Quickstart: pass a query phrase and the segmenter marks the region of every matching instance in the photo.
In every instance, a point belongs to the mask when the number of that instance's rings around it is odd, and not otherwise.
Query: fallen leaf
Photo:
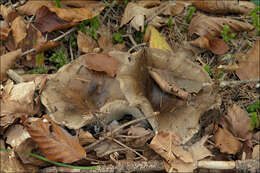
[[[197,40],[190,41],[191,45],[195,46],[209,50],[214,53],[218,55],[220,55],[226,53],[229,49],[228,45],[222,40],[221,39],[208,37],[209,38],[202,36],[196,39]]]
[[[119,150],[122,150],[120,151],[124,150],[124,148],[116,143],[112,141],[108,140],[107,140],[103,142],[102,142],[96,146],[94,150],[96,153],[97,157],[102,158],[115,152]]]
[[[48,116],[44,116],[44,118],[40,119],[33,120],[31,119],[27,119],[24,123],[25,126],[32,138],[37,144],[45,156],[47,158],[53,161],[56,161],[66,163],[71,163],[77,161],[86,157],[86,153],[84,149],[79,143],[78,139],[77,138],[72,136],[66,131],[57,125],[52,121],[50,119]]]
[[[14,40],[15,46],[18,47],[18,44],[25,38],[27,34],[26,29],[26,25],[22,17],[18,16],[19,17],[16,17],[14,21],[12,23],[11,27]]]
[[[212,37],[216,37],[221,35],[221,32],[224,26],[227,25],[229,26],[229,32],[231,33],[245,31],[249,31],[254,29],[254,27],[250,24],[249,24],[228,18],[220,17],[214,17],[208,16],[201,14],[196,15],[198,16],[193,17],[189,26],[188,31],[189,29],[188,33],[190,36],[194,34],[196,34],[200,36]]]
[[[136,3],[132,2],[128,3],[124,11],[124,12],[123,16],[121,20],[121,24],[120,27],[121,27],[126,24],[130,22],[130,25],[138,31],[144,32],[144,26],[145,18],[147,18],[153,14],[157,9],[158,8],[150,8],[152,9],[145,8],[141,6]]]
[[[89,69],[97,71],[103,71],[107,73],[110,77],[114,77],[115,76],[117,72],[119,67],[119,63],[117,60],[110,56],[105,54],[101,54],[91,53],[89,54],[83,55],[85,60],[85,67],[87,67]]]
[[[170,7],[164,11],[163,14],[165,15],[169,15],[176,16],[180,14],[184,11],[184,7],[188,6],[187,5],[187,2],[177,1],[175,5],[168,6]]]
[[[217,14],[222,14],[235,13],[248,14],[251,10],[255,8],[254,6],[256,6],[251,2],[245,2],[248,4],[241,4],[241,2],[234,0],[229,1],[215,0],[207,1],[209,0],[201,0],[197,1],[193,1],[192,4],[194,6],[198,9],[207,12]]]
[[[98,47],[98,46],[95,40],[89,35],[82,33],[84,32],[78,31],[77,40],[77,44],[80,51],[84,53],[91,53],[93,52],[94,48]]]
[[[241,147],[242,149],[242,144],[225,128],[223,128],[219,127],[214,137],[215,141],[216,147],[220,149],[220,152],[230,154],[235,154],[240,151]]]
[[[255,146],[254,146],[252,155],[252,159],[259,160],[260,158],[260,145],[259,144]]]
[[[28,1],[23,5],[17,8],[16,8],[19,13],[26,15],[35,15],[38,9],[39,9],[43,6],[50,7],[56,7],[56,3],[53,1],[38,1],[30,0]]]
[[[90,132],[82,130],[81,128],[79,131],[78,137],[79,135],[79,143],[82,145],[90,144],[96,141],[96,140]]]
[[[18,118],[19,118],[23,115],[32,115],[36,114],[39,110],[39,102],[37,102],[37,98],[35,101],[34,99],[34,95],[36,87],[35,83],[33,81],[31,82],[27,82],[21,83],[14,85],[12,82],[7,84],[4,89],[4,95],[2,96],[1,103],[1,120],[0,122],[2,127],[6,128],[7,126],[11,124]]]
[[[6,22],[4,21],[0,21],[0,40],[3,41],[7,39],[5,38],[7,38],[9,33],[11,30],[8,26]]]
[[[72,23],[63,19],[59,18],[56,13],[51,11],[48,7],[44,6],[42,6],[42,7],[38,9],[35,15],[36,16],[35,20],[35,24],[34,24],[37,29],[43,33],[46,32],[50,32],[56,30],[63,29],[76,25],[76,23]]]
[[[153,26],[149,25],[146,30],[145,36],[144,37],[144,41],[148,41],[149,39],[149,45],[150,43],[149,47],[152,48],[156,48],[164,50],[168,50],[173,53],[172,49],[171,48],[164,38],[160,35],[160,34]]]
[[[3,17],[5,21],[8,25],[10,24],[8,19],[8,15],[14,10],[10,7],[6,7],[5,5],[1,4],[0,9],[0,13]]]
[[[126,47],[124,43],[113,44],[113,39],[111,31],[107,26],[104,25],[100,27],[97,32],[98,32],[100,36],[98,40],[98,44],[101,49],[103,50],[102,52],[106,54],[111,51],[114,50],[124,51],[122,50]]]
[[[38,53],[46,51],[52,48],[56,47],[61,43],[57,41],[56,42],[52,41],[51,42],[47,42],[39,45],[34,46],[35,50],[35,53]]]
[[[18,49],[18,50],[10,52],[9,52],[5,54],[0,57],[1,65],[1,81],[7,80],[6,79],[6,74],[7,70],[11,68],[16,62],[17,59],[21,57],[22,52],[21,49]]]
[[[5,138],[8,140],[5,142],[14,148],[17,149],[20,145],[22,143],[29,138],[30,138],[30,136],[26,129],[21,125],[19,124],[15,124],[17,125],[11,126],[5,133]]]
[[[258,79],[260,75],[260,71],[259,66],[260,68],[260,63],[259,59],[260,55],[259,54],[260,40],[258,40],[255,45],[251,50],[248,56],[245,56],[245,59],[239,59],[239,69],[236,70],[236,73],[240,79],[241,80]]]
[[[245,139],[247,140],[252,138],[252,133],[250,130],[250,128],[251,120],[247,112],[239,107],[239,106],[234,104],[233,106],[228,108],[227,113],[226,119],[229,124],[228,128],[232,131],[234,135],[243,139]]]
[[[55,12],[58,17],[66,21],[74,22],[78,22],[95,17],[96,16],[105,8],[103,4],[99,4],[98,6],[93,6],[82,8],[63,8],[49,7],[50,11]]]

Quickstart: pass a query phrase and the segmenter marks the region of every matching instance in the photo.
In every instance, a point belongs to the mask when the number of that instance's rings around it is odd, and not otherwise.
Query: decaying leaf
[[[114,50],[124,51],[122,50],[125,48],[125,44],[123,43],[113,44],[113,39],[111,31],[107,26],[103,25],[98,29],[97,33],[98,32],[100,36],[100,38],[98,40],[98,44],[101,49],[103,50],[102,53],[106,53],[106,54],[111,51]]]
[[[81,128],[78,135],[79,137],[79,141],[81,145],[84,145],[92,143],[96,141],[96,140],[92,135],[90,132],[82,130]]]
[[[34,119],[30,118],[25,121],[24,124],[27,130],[32,138],[37,144],[45,156],[47,158],[53,161],[57,161],[65,163],[71,163],[79,160],[86,157],[86,153],[84,149],[79,143],[78,139],[77,138],[72,136],[66,131],[60,127],[52,121],[50,119],[48,116],[44,116],[44,118],[40,119]]]
[[[35,15],[36,16],[35,20],[35,24],[34,24],[37,29],[42,32],[50,32],[55,30],[67,28],[72,26],[76,25],[76,23],[72,23],[63,19],[59,18],[56,13],[51,11],[48,7],[44,6],[42,6],[42,7],[38,9]]]
[[[197,39],[190,42],[193,46],[195,46],[209,50],[214,53],[220,55],[226,53],[229,49],[228,45],[222,40],[217,38],[214,38],[202,36],[198,38]]]
[[[94,150],[96,153],[97,157],[103,158],[101,157],[103,157],[111,154],[117,151],[124,150],[124,148],[116,143],[112,141],[108,140],[106,141],[105,141],[97,145]]]
[[[185,146],[176,145],[180,139],[172,133],[164,132],[166,131],[161,131],[155,136],[149,146],[166,160],[168,166],[167,167],[169,166],[168,171],[174,169],[180,172],[192,171],[197,168],[196,165],[197,161],[209,156],[211,156],[211,152],[205,147],[204,146],[205,141],[207,140],[207,136],[202,138],[201,140],[191,146]]]
[[[4,93],[1,100],[1,125],[2,127],[6,127],[12,123],[18,118],[19,118],[23,115],[33,115],[37,113],[39,109],[39,104],[36,99],[35,101],[34,98],[34,93],[36,88],[36,84],[32,81],[33,82],[28,82],[20,83],[15,85],[11,82],[6,85],[4,89]]]
[[[251,120],[247,112],[239,107],[239,106],[234,104],[233,106],[228,108],[227,113],[226,119],[230,126],[228,126],[228,127],[234,135],[243,139],[251,139],[252,137],[252,133],[250,130],[250,128]]]
[[[173,53],[172,49],[171,48],[164,38],[160,35],[160,34],[153,26],[149,25],[146,30],[145,36],[144,37],[144,41],[149,41],[149,47],[152,48],[156,48],[164,50],[168,50]]]
[[[0,21],[0,39],[1,41],[5,40],[8,36],[8,35],[11,30],[8,26],[6,22],[4,21]]]
[[[222,30],[225,25],[228,25],[229,27],[229,32],[231,33],[243,31],[249,31],[254,29],[254,27],[250,24],[242,22],[228,18],[220,17],[214,17],[208,16],[201,14],[196,15],[198,16],[193,17],[189,26],[189,29],[188,34],[191,35],[196,34],[200,36],[213,37],[221,36],[220,35]]]
[[[95,40],[89,35],[82,33],[84,32],[78,31],[77,40],[77,44],[80,51],[84,53],[89,53],[93,52],[94,48],[98,47],[98,46]]]
[[[17,47],[20,42],[25,38],[27,33],[26,30],[26,25],[22,17],[18,16],[19,17],[16,17],[14,21],[12,23],[11,27],[14,40],[15,46]]]
[[[218,14],[237,13],[248,14],[251,10],[255,8],[254,6],[256,6],[251,2],[242,2],[244,3],[235,0],[231,0],[227,1],[223,0],[210,0],[212,1],[204,0],[196,0],[198,1],[193,1],[192,4],[193,5],[198,9],[206,12]]]
[[[259,78],[260,74],[260,56],[259,54],[260,50],[259,51],[260,44],[260,40],[258,40],[255,45],[250,52],[248,56],[245,56],[245,59],[239,59],[239,69],[236,70],[236,73],[240,79],[240,80],[257,79]]]
[[[26,129],[22,126],[23,125],[18,124],[16,125],[15,125],[8,129],[5,134],[6,139],[7,139],[6,143],[10,145],[11,146],[13,147],[11,148],[15,148],[17,149],[20,145],[21,144],[27,139],[31,137],[30,136]]]
[[[121,20],[121,25],[119,26],[122,26],[130,22],[131,26],[137,30],[138,31],[144,31],[144,26],[145,18],[147,18],[153,14],[156,10],[159,10],[156,7],[151,9],[145,8],[138,4],[133,2],[129,2],[131,3],[128,3],[124,11],[124,12],[123,16]]]
[[[232,154],[236,154],[242,147],[242,143],[237,140],[226,128],[223,128],[219,127],[214,137],[215,139],[216,147],[219,148],[222,153]]]
[[[95,17],[96,16],[104,9],[104,5],[102,4],[97,5],[99,6],[93,7],[77,8],[63,8],[51,7],[49,8],[51,11],[56,13],[58,17],[64,20],[72,22],[78,22]]]
[[[6,78],[6,74],[7,70],[11,68],[16,62],[17,59],[21,57],[22,52],[21,49],[19,49],[15,51],[9,52],[5,54],[0,57],[1,65],[1,81],[4,81]]]

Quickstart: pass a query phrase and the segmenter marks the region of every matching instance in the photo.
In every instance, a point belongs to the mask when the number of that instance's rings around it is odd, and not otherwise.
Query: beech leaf
[[[55,161],[66,163],[71,163],[77,161],[86,157],[86,153],[84,149],[79,143],[78,139],[77,138],[72,136],[66,131],[53,122],[48,116],[44,116],[44,118],[40,119],[33,120],[31,119],[27,119],[24,123],[24,125],[32,138],[37,144],[41,150],[44,154],[46,158],[50,160]]]

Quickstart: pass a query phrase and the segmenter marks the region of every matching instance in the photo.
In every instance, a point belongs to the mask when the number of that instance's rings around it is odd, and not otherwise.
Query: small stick
[[[133,149],[124,144],[117,140],[113,138],[109,137],[107,138],[109,139],[124,147],[138,155],[138,156],[142,158],[146,161],[148,160],[148,159]]]
[[[24,82],[23,78],[13,70],[11,69],[10,69],[6,72],[9,77],[17,83],[21,83]]]
[[[125,127],[138,122],[146,119],[151,118],[159,114],[159,112],[155,112],[153,115],[145,117],[142,117],[128,122],[120,126],[112,131],[107,132],[105,135],[95,142],[85,147],[85,149],[87,152],[91,151],[93,147],[105,140],[109,137],[111,136],[121,129]]]
[[[142,43],[138,44],[132,47],[128,50],[128,54],[129,53],[134,49],[138,48],[142,46],[146,46],[148,44],[146,43]]]
[[[75,31],[76,30],[75,26],[74,28],[72,28],[63,34],[58,37],[54,39],[49,41],[50,42],[55,42],[60,40],[69,34]],[[37,50],[34,48],[31,49],[26,51],[21,54],[21,56],[24,56]]]

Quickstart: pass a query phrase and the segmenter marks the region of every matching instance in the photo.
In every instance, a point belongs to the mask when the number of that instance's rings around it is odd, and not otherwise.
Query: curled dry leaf
[[[227,25],[229,26],[229,32],[231,33],[243,31],[249,31],[254,29],[254,27],[250,24],[242,22],[228,18],[220,17],[214,17],[208,16],[201,14],[196,15],[198,16],[193,17],[189,26],[188,33],[190,35],[196,34],[200,36],[212,37],[216,37],[221,35],[221,32],[224,26]]]
[[[260,44],[260,40],[258,40],[255,45],[250,52],[248,56],[245,56],[245,59],[239,59],[239,69],[236,70],[236,73],[241,80],[256,79],[258,79],[260,75],[260,68],[259,70],[260,64],[260,54],[259,56],[260,49],[259,51]]]
[[[22,17],[18,16],[19,17],[16,17],[14,21],[12,23],[11,27],[14,40],[15,46],[16,47],[18,47],[18,44],[25,38],[27,34],[26,29],[26,25]]]
[[[198,38],[197,39],[190,42],[191,44],[191,45],[195,46],[209,50],[214,53],[220,55],[226,53],[229,49],[228,45],[222,40],[217,38],[214,38],[202,36]]]
[[[114,77],[116,74],[118,70],[119,66],[119,61],[118,61],[114,58],[108,55],[104,54],[101,54],[91,53],[89,54],[83,55],[83,57],[85,60],[85,67],[87,67],[89,69],[97,71],[103,71],[107,73],[110,77]]]
[[[239,152],[242,147],[242,143],[237,140],[226,128],[223,128],[219,127],[214,137],[215,139],[215,143],[217,148],[219,148],[222,153],[233,154],[237,154],[235,153]]]
[[[50,119],[48,116],[44,116],[44,118],[40,119],[27,119],[24,123],[24,125],[34,141],[35,141],[47,159],[48,158],[49,160],[56,161],[66,163],[71,163],[79,160],[86,157],[86,153],[84,149],[79,143],[78,139],[77,138],[72,136],[66,131],[62,128],[57,125],[52,121]]]
[[[9,53],[3,55],[0,57],[1,65],[1,81],[6,80],[6,74],[7,70],[11,68],[16,62],[17,59],[21,57],[22,52],[21,49],[18,49],[18,50],[10,52],[7,52]]]
[[[250,130],[251,119],[250,118],[247,112],[239,107],[239,106],[234,104],[233,106],[228,108],[227,113],[226,119],[229,124],[228,128],[233,132],[233,134],[240,138],[245,139],[247,140],[252,138],[252,133]]]
[[[241,1],[231,0],[228,1],[224,0],[210,0],[212,1],[204,0],[199,0],[197,1],[193,1],[192,4],[193,5],[198,9],[206,12],[218,14],[236,13],[247,14],[253,9],[255,8],[255,5],[251,2],[241,3]]]
[[[155,28],[151,25],[149,25],[146,30],[146,32],[144,38],[144,42],[149,41],[149,47],[152,48],[156,48],[164,50],[168,50],[173,53],[173,51],[169,45],[166,41]]]
[[[5,128],[6,127],[10,124],[12,124],[16,119],[21,117],[23,115],[33,115],[37,113],[39,109],[39,102],[37,102],[37,98],[35,101],[34,98],[34,93],[36,88],[36,84],[33,82],[28,82],[20,83],[15,85],[11,82],[6,85],[4,89],[4,93],[1,100],[1,126]]]

